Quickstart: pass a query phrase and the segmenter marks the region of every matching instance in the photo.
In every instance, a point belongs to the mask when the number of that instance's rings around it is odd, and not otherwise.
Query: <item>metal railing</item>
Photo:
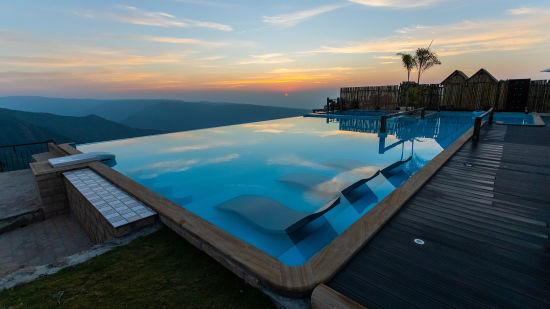
[[[474,130],[473,134],[472,139],[474,142],[478,142],[481,128],[483,125],[483,118],[489,115],[489,117],[488,122],[490,126],[493,122],[493,108],[491,108],[479,116],[476,116],[474,124]]]
[[[46,141],[22,144],[17,144],[0,146],[0,172],[4,172],[17,170],[29,168],[29,164],[32,159],[32,155],[48,151],[48,143],[56,143],[52,140],[48,140]]]
[[[380,133],[384,133],[386,132],[387,124],[387,119],[399,116],[414,114],[420,111],[420,119],[424,119],[425,115],[425,108],[423,107],[417,109],[395,113],[381,116],[380,131]]]

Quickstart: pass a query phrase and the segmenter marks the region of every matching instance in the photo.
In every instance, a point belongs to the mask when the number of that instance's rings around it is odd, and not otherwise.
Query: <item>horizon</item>
[[[470,76],[482,67],[499,79],[522,78],[547,79],[549,74],[540,72],[549,65],[546,54],[550,44],[550,34],[544,31],[550,27],[550,5],[544,5],[539,1],[468,1],[459,3],[443,0],[362,0],[261,4],[249,1],[218,2],[214,1],[168,0],[152,3],[137,0],[131,3],[103,1],[76,4],[65,0],[58,0],[47,4],[24,1],[2,4],[0,16],[4,22],[0,35],[7,47],[0,51],[3,67],[0,80],[0,96],[38,96],[62,98],[113,99],[174,99],[186,101],[228,102],[302,108],[319,107],[327,96],[336,97],[339,87],[396,84],[406,80],[406,71],[402,68],[396,52],[412,52],[419,47],[425,47],[433,40],[432,49],[438,53],[443,64],[426,72],[421,83],[439,83],[457,68]],[[413,70],[410,80],[417,80]]]

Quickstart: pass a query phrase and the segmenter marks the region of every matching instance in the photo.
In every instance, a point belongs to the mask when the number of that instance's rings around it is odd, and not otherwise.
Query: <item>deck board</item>
[[[336,291],[369,308],[425,307],[484,308],[502,307],[513,308],[550,308],[550,244],[549,237],[550,203],[550,118],[545,117],[546,127],[527,127],[494,125],[483,128],[478,146],[468,141],[442,168],[373,238],[327,285]],[[424,239],[425,245],[414,244],[414,238]]]

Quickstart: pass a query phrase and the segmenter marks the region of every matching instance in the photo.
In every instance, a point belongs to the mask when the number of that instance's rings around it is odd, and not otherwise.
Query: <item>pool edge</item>
[[[544,126],[546,125],[544,121],[540,115],[538,113],[534,112],[533,112],[534,126]]]
[[[318,285],[331,279],[374,235],[472,136],[473,126],[464,133],[448,147],[431,160],[421,169],[364,215],[304,264],[299,266],[288,266],[268,254],[223,230],[109,167],[97,162],[89,163],[90,168],[158,212],[162,222],[196,247],[200,249],[252,285],[269,289],[285,295],[294,296],[308,295]],[[58,146],[68,154],[82,153],[66,143]]]

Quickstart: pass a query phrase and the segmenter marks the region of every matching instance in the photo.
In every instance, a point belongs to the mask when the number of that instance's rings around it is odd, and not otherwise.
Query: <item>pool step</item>
[[[131,233],[136,230],[154,223],[157,217],[157,213],[88,168],[84,168],[63,173],[65,180],[70,210],[87,233],[90,239],[95,243],[101,243],[113,238],[121,237]]]

